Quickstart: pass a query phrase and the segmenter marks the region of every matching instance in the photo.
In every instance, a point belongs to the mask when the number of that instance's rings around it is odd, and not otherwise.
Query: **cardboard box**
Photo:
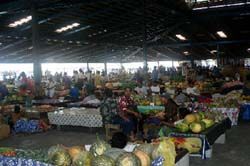
[[[9,125],[3,124],[1,124],[0,127],[0,140],[4,139],[5,138],[9,137],[10,133],[10,129]]]

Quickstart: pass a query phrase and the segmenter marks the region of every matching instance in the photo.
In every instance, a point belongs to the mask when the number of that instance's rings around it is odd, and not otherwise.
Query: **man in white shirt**
[[[48,79],[48,80],[45,91],[45,95],[48,97],[53,98],[55,93],[55,88],[56,84],[51,77]]]
[[[200,94],[199,90],[195,87],[193,83],[189,82],[189,86],[186,90],[186,93],[189,95],[199,96]]]
[[[148,88],[147,87],[142,85],[143,84],[139,84],[134,90],[136,91],[138,95],[141,95],[146,96],[148,93]]]
[[[160,92],[160,87],[158,83],[156,82],[154,82],[152,86],[150,88],[152,93],[157,94],[161,93]]]

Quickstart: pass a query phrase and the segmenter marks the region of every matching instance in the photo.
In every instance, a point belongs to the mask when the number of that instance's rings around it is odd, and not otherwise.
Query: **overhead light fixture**
[[[222,31],[217,31],[217,35],[221,37],[222,38],[227,38],[227,35]]]
[[[207,7],[196,7],[192,9],[195,10],[201,10],[208,9],[211,8],[209,9],[220,8],[228,7],[237,6],[241,6],[245,5],[250,4],[250,2],[241,2],[239,3],[233,3],[220,5],[216,5]]]
[[[248,48],[247,51],[250,52],[250,48]]]
[[[74,23],[72,24],[71,24],[61,28],[55,30],[55,32],[60,33],[66,31],[70,29],[72,29],[81,25],[78,23]]]
[[[180,34],[176,34],[176,37],[179,39],[184,41],[187,40],[185,36],[184,38],[184,36]]]
[[[188,55],[191,54],[187,51],[184,51],[183,53],[184,55]]]
[[[6,11],[1,11],[0,14],[1,15],[9,13]]]
[[[217,53],[217,50],[211,50],[210,53],[213,54]]]
[[[26,17],[16,21],[15,22],[8,25],[10,27],[16,27],[21,25],[25,23],[27,23],[32,20],[32,16],[28,16]]]

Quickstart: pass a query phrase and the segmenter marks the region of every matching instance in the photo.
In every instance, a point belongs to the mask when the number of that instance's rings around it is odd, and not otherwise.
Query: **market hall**
[[[249,128],[250,122],[250,74],[249,70],[250,38],[250,0],[244,0],[90,0],[56,0],[52,1],[44,0],[2,0],[0,6],[0,165],[7,166],[55,166],[175,166],[221,166],[249,165],[249,157],[250,151],[247,145],[250,140]]]

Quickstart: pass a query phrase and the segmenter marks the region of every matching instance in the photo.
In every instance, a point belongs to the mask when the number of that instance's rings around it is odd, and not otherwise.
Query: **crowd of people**
[[[139,134],[146,139],[152,135],[150,128],[158,128],[162,125],[173,126],[174,122],[190,112],[186,109],[180,109],[180,103],[184,103],[200,96],[201,94],[195,83],[209,79],[215,82],[219,80],[227,80],[221,73],[220,69],[216,67],[211,69],[203,67],[198,67],[168,68],[160,67],[155,67],[149,74],[144,68],[139,68],[138,71],[133,74],[129,73],[122,69],[116,74],[112,73],[106,76],[105,72],[96,71],[95,73],[90,71],[85,72],[81,69],[73,71],[73,75],[72,77],[65,73],[56,73],[53,75],[47,70],[42,78],[43,96],[45,98],[58,98],[63,96],[75,102],[68,106],[80,106],[87,101],[94,100],[98,100],[94,93],[95,89],[100,89],[104,90],[104,97],[100,99],[100,109],[105,123],[119,124],[124,132],[131,140],[135,140],[137,135]],[[149,98],[153,96],[158,95],[165,110],[154,115],[146,116],[137,112],[137,104],[133,97],[135,94]],[[105,87],[105,83],[115,76],[117,80],[126,79],[137,83],[136,88],[129,87],[125,88],[123,95],[119,96],[114,95],[112,89],[108,87]],[[34,80],[23,72],[15,79],[15,85],[19,88],[19,92],[22,94],[28,93],[33,94],[35,90]],[[177,76],[182,78],[187,85],[185,89],[178,87],[175,88],[174,94],[169,93],[165,88],[165,82],[171,82],[173,77],[176,78]],[[9,94],[8,90],[3,82],[0,82],[0,100],[2,100]],[[230,78],[229,81],[233,80],[238,81],[240,80],[239,75],[236,73],[234,78]],[[60,90],[60,94],[56,92]],[[168,80],[165,80],[167,76]]]

